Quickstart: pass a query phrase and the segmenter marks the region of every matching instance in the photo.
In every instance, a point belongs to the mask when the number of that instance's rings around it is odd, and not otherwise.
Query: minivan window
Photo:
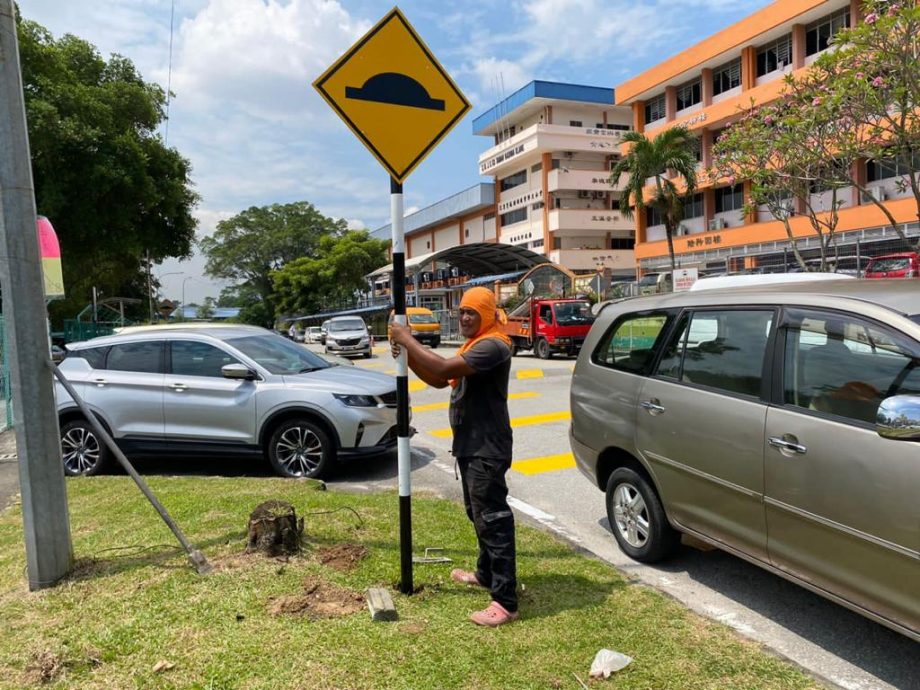
[[[644,373],[652,361],[656,343],[664,331],[670,317],[668,313],[660,314],[636,314],[628,315],[617,322],[613,326],[603,337],[593,354],[592,359],[596,364],[635,373]]]
[[[920,395],[920,353],[907,338],[859,317],[815,310],[794,309],[787,312],[784,364],[784,400],[786,404],[874,425],[878,406],[886,397],[902,394]]]
[[[763,363],[774,315],[772,310],[738,310],[710,311],[693,312],[689,322],[689,331],[685,336],[686,324],[678,329],[665,351],[658,374],[732,393],[759,397],[761,390]]]
[[[360,330],[364,330],[366,326],[363,320],[359,319],[349,319],[347,320],[337,320],[329,322],[328,330],[331,332],[336,332]]]
[[[407,315],[409,322],[413,324],[438,324],[439,321],[433,314],[417,313]]]
[[[112,345],[107,356],[105,368],[112,371],[125,371],[145,373],[163,373],[162,362],[163,341],[145,341],[143,342],[132,342]]]

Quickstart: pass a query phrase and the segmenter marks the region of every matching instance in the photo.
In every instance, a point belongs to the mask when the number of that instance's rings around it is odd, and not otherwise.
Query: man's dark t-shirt
[[[484,457],[510,461],[512,454],[512,433],[507,406],[508,384],[511,365],[511,349],[499,339],[490,337],[480,341],[461,355],[467,363],[476,373],[461,378],[457,386],[452,390],[449,412],[450,422],[453,432],[452,454],[457,458],[470,457]]]

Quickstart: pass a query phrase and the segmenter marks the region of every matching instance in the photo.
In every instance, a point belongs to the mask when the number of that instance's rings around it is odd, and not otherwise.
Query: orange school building
[[[802,72],[829,46],[829,40],[840,30],[862,20],[859,0],[779,0],[735,24],[615,87],[616,105],[632,107],[633,128],[651,137],[671,126],[685,124],[699,137],[698,165],[704,170],[710,164],[712,147],[724,127],[739,117],[740,110],[752,102],[767,103],[777,98],[782,91],[784,74]],[[674,240],[676,258],[680,266],[733,271],[764,269],[782,270],[788,241],[784,226],[763,209],[747,215],[742,214],[747,182],[730,186],[701,177],[696,195],[685,204],[685,218]],[[837,232],[840,256],[875,254],[895,250],[898,237],[881,212],[851,187],[844,195]],[[909,190],[899,191],[897,183],[902,173],[894,161],[859,161],[853,172],[889,209],[910,236],[920,235],[915,203]],[[654,212],[636,215],[636,261],[641,272],[665,270],[670,266],[664,227]],[[791,224],[803,251],[818,245],[807,217],[799,216]],[[821,209],[822,198],[811,199]]]

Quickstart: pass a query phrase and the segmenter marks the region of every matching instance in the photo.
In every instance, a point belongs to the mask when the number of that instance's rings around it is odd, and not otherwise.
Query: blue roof
[[[477,210],[495,206],[495,196],[494,183],[479,183],[471,187],[434,203],[404,217],[404,234],[409,234],[420,229],[432,226],[450,219],[467,215]],[[391,225],[387,224],[376,229],[371,233],[372,237],[387,240],[391,238]]]
[[[489,126],[501,118],[507,117],[509,113],[534,98],[542,98],[603,104],[613,106],[615,102],[614,88],[597,87],[535,80],[527,84],[481,115],[473,120],[473,134],[480,134]]]
[[[483,285],[492,284],[497,281],[506,281],[520,276],[527,272],[527,271],[522,270],[513,272],[475,277],[460,285],[464,289],[476,286]]]

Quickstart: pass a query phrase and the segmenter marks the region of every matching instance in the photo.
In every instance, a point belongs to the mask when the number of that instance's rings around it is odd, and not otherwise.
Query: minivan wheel
[[[437,349],[440,345],[440,338],[435,338],[432,342],[432,346],[431,344],[432,349]]]
[[[325,431],[318,425],[305,419],[293,419],[282,423],[271,435],[267,451],[269,461],[276,473],[284,477],[295,478],[317,478],[325,473],[331,463],[334,452],[333,445]]]
[[[86,420],[71,420],[60,429],[61,439],[61,448],[65,474],[69,476],[92,476],[101,472],[110,460],[110,452],[91,425]]]
[[[552,353],[549,344],[545,338],[539,338],[534,345],[534,354],[540,359],[549,359],[552,355]]]
[[[680,543],[680,533],[670,526],[656,491],[643,476],[629,468],[619,468],[611,474],[606,491],[606,505],[609,524],[621,550],[635,560],[648,563],[658,561],[672,554]]]

